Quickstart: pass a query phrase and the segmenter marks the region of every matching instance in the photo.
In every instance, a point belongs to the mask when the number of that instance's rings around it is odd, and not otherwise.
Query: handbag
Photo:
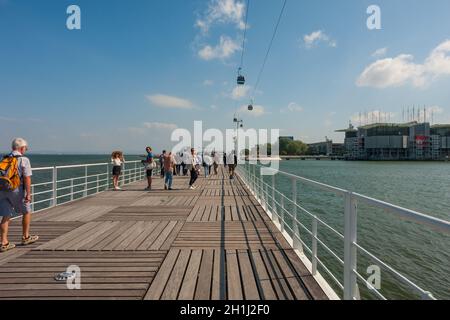
[[[147,163],[146,168],[148,170],[152,170],[156,168],[156,163],[153,161],[149,163]]]

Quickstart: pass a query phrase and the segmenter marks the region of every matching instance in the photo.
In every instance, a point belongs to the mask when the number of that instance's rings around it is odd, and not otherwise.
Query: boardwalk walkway
[[[132,184],[120,192],[106,192],[68,204],[35,214],[32,226],[33,233],[41,235],[41,241],[30,247],[19,247],[12,251],[0,255],[0,299],[151,299],[213,300],[224,299],[236,300],[283,299],[327,299],[325,294],[258,203],[239,180],[230,181],[222,168],[219,176],[199,180],[197,190],[187,190],[187,179],[183,177],[175,178],[173,191],[164,191],[162,180],[156,177],[153,192],[145,192],[143,183]],[[81,269],[81,290],[68,290],[65,283],[59,283],[54,280],[55,274],[65,271],[69,265],[78,265]],[[20,221],[14,221],[11,226],[11,241],[20,240]]]

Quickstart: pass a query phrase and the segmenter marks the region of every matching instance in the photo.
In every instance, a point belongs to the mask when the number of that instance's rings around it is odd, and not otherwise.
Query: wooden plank
[[[151,234],[141,243],[137,249],[138,250],[148,250],[148,249],[154,242],[169,223],[169,221],[161,221],[155,228]]]
[[[175,240],[178,235],[184,224],[184,222],[180,221],[178,221],[176,225],[173,229],[169,236],[167,237],[162,246],[160,246],[159,250],[169,250],[172,245],[173,241]]]
[[[177,225],[177,221],[170,221],[166,227],[161,233],[158,237],[148,249],[149,250],[159,250],[171,233],[176,225]]]
[[[220,300],[221,298],[221,290],[223,289],[221,285],[221,279],[225,277],[225,251],[223,250],[216,250],[218,249],[214,250],[214,259],[213,272],[212,283],[211,296],[211,300]]]
[[[227,276],[228,298],[230,300],[243,300],[243,294],[242,290],[240,274],[238,262],[237,255],[235,250],[226,250],[227,270]]]
[[[258,292],[258,287],[257,287],[253,271],[253,267],[248,254],[247,250],[239,250],[238,253],[239,263],[244,292],[244,298],[247,300],[260,300],[260,296]]]
[[[261,294],[261,299],[266,300],[277,300],[277,296],[271,282],[270,277],[266,269],[263,259],[259,250],[257,251],[252,251],[251,253],[255,268],[254,270],[255,274],[256,282],[259,288],[260,296]]]
[[[154,221],[146,222],[144,231],[142,232],[128,244],[126,250],[137,250],[137,249],[142,243],[153,231],[158,224],[158,222]],[[168,250],[168,249],[169,248],[165,249]]]
[[[170,250],[162,264],[158,272],[146,294],[144,298],[146,300],[159,300],[161,297],[166,286],[168,280],[172,272],[174,266],[180,253],[180,250]]]
[[[199,275],[197,287],[195,294],[195,300],[209,300],[211,296],[212,271],[213,265],[214,251],[210,250],[204,250]]]
[[[95,228],[98,224],[98,223],[93,222],[91,223],[87,223],[78,228],[63,235],[38,247],[37,249],[42,250],[46,250],[56,248],[61,245],[74,239],[76,239],[81,235]]]
[[[270,252],[274,257],[278,263],[285,279],[287,279],[287,281],[296,300],[309,300],[309,294],[305,289],[303,284],[301,280],[293,271],[290,266],[286,261],[284,255],[279,251],[275,250]]]
[[[127,227],[123,232],[119,233],[114,233],[115,237],[115,238],[103,247],[102,250],[113,250],[122,242],[128,237],[133,235],[135,231],[137,223],[137,222],[132,221],[126,224]]]
[[[182,284],[178,298],[180,300],[193,300],[199,274],[200,263],[202,258],[203,250],[193,250],[189,261],[184,280]]]
[[[160,300],[176,300],[184,277],[191,252],[190,250],[182,250],[179,255],[171,274],[163,293]]]

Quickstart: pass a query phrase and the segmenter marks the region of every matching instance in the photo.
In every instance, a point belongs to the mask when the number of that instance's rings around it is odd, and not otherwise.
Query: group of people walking
[[[153,154],[153,149],[147,146],[146,151],[147,154],[142,162],[145,166],[147,179],[147,186],[145,190],[152,190],[152,185],[155,169],[159,168],[161,178],[164,179],[164,190],[173,190],[173,176],[190,176],[189,183],[189,189],[195,189],[195,183],[200,175],[202,167],[205,178],[218,174],[218,170],[221,160],[219,153],[215,152],[198,154],[193,147],[190,151],[174,153],[163,150],[161,154],[157,156]],[[119,151],[114,151],[111,156],[113,186],[115,190],[121,190],[119,184],[122,166],[125,162],[123,153]],[[230,175],[230,179],[234,179],[234,172],[237,162],[236,156],[233,152],[228,155],[224,154],[223,163],[228,167]]]

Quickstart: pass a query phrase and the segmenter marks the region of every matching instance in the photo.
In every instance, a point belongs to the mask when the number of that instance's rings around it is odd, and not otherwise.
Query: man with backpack
[[[14,215],[22,214],[22,229],[23,233],[22,240],[22,245],[29,245],[37,241],[40,237],[30,235],[31,211],[31,181],[32,171],[29,159],[23,156],[28,148],[27,142],[21,138],[16,138],[12,143],[12,152],[8,155],[4,157],[0,164],[0,217],[2,217],[1,224],[1,243],[0,252],[5,252],[14,249],[16,246],[8,241],[8,231],[10,219]]]

